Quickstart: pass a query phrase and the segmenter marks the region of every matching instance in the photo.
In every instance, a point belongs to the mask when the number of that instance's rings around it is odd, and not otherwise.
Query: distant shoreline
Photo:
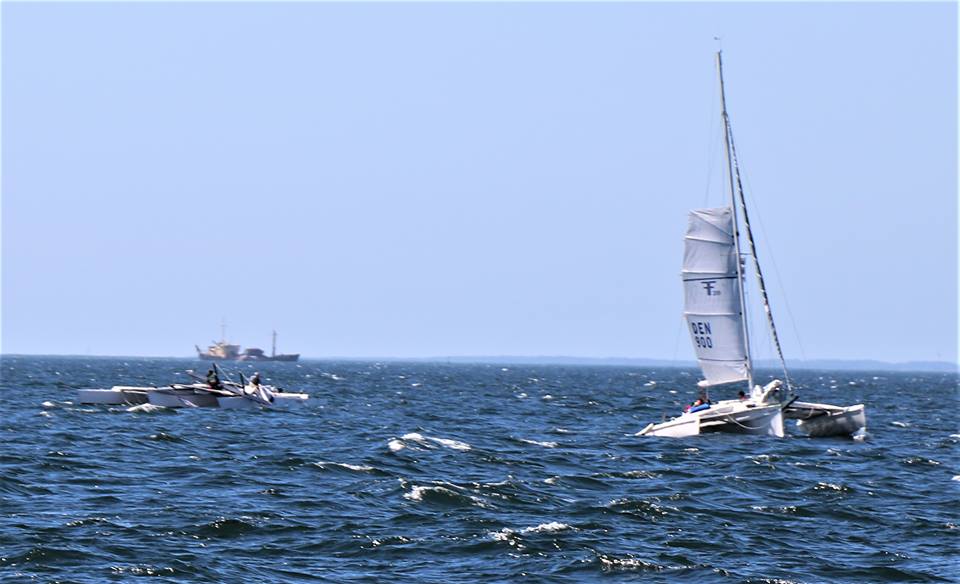
[[[691,369],[697,366],[694,361],[614,357],[602,358],[559,356],[447,356],[425,357],[366,357],[330,356],[326,357],[301,357],[301,361],[328,361],[392,362],[508,365],[531,365],[604,366],[635,367],[658,367]],[[960,365],[943,361],[922,361],[890,362],[869,360],[809,359],[809,360],[787,360],[788,369],[805,370],[923,372],[960,373]],[[11,354],[0,354],[0,359],[18,357],[87,358],[96,359],[143,359],[200,360],[191,356],[74,355],[39,354]],[[756,369],[779,369],[779,364],[771,360],[755,361]],[[240,362],[229,361],[225,363],[262,363],[257,361]]]

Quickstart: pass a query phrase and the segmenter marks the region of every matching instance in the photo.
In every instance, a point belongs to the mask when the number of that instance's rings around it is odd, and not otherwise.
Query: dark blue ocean
[[[185,369],[205,370],[202,362],[184,359],[5,357],[0,386],[0,580],[14,582],[130,582],[147,575],[160,582],[578,582],[605,581],[702,582],[947,582],[960,580],[960,423],[957,374],[794,371],[802,399],[840,404],[867,403],[868,429],[864,439],[774,438],[716,434],[687,439],[640,438],[633,435],[647,423],[675,413],[695,395],[696,372],[682,369],[306,361],[255,365],[270,383],[310,393],[309,405],[291,412],[76,405],[75,388],[186,382]]]

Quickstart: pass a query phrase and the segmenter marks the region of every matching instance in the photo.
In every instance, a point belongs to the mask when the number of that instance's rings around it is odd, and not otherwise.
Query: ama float
[[[726,106],[723,75],[722,56],[719,51],[716,58],[720,89],[721,112],[729,183],[730,205],[723,207],[691,210],[685,240],[682,274],[684,294],[684,316],[704,379],[697,383],[706,397],[707,388],[746,381],[747,389],[740,398],[712,403],[707,400],[677,417],[659,424],[651,423],[639,432],[639,436],[685,437],[711,432],[747,433],[784,437],[784,418],[797,419],[797,429],[811,436],[849,435],[863,429],[866,423],[863,404],[845,407],[799,402],[790,383],[749,221],[731,125]],[[777,352],[783,372],[783,381],[776,379],[762,387],[754,383],[744,285],[746,257],[750,255],[773,346]]]

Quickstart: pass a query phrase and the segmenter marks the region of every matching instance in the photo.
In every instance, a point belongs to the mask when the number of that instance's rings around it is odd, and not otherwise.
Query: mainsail
[[[733,212],[730,207],[691,210],[686,234],[682,275],[685,295],[685,320],[707,386],[746,380],[750,377],[740,296],[738,254],[735,241]]]

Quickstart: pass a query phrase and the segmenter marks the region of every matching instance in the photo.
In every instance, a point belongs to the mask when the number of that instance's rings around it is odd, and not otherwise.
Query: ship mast
[[[747,325],[743,269],[741,261],[741,253],[738,214],[734,178],[734,156],[732,152],[732,138],[729,118],[726,108],[723,76],[721,51],[717,51],[717,65],[719,77],[722,117],[724,129],[725,150],[728,172],[731,207],[733,215],[734,238],[736,251],[736,258],[737,278],[740,300],[740,318],[744,336],[748,393],[752,391],[753,383],[752,361],[750,351],[749,330]]]
[[[277,335],[276,330],[272,331],[272,350],[271,357],[275,357],[276,355],[276,341]]]

